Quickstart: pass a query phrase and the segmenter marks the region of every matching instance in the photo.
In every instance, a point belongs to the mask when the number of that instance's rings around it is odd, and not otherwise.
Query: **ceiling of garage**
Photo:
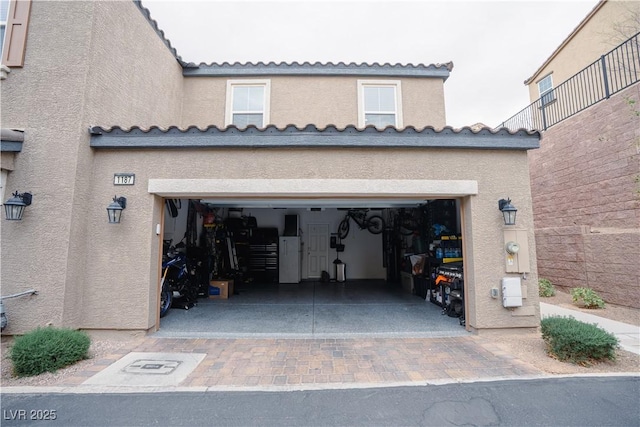
[[[219,198],[214,199],[202,199],[201,202],[218,207],[259,208],[365,208],[373,209],[378,208],[390,208],[413,207],[426,202],[424,199],[370,199],[366,198],[332,199],[245,199],[231,198],[227,199]]]

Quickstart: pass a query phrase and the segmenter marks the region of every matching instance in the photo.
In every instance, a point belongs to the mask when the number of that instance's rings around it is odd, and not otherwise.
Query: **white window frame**
[[[553,83],[552,74],[549,74],[537,82],[537,87],[538,85],[539,96],[542,105],[546,105],[555,100],[554,88]],[[541,90],[541,84],[548,80],[550,84],[549,88],[545,90]],[[545,95],[547,95],[548,100],[545,100]]]
[[[262,113],[263,117],[262,127],[266,127],[270,122],[270,79],[242,79],[238,80],[227,80],[226,98],[225,119],[225,126],[233,125],[233,116],[234,112],[233,107],[233,93],[235,87],[249,86],[250,87],[264,87],[264,94],[263,101],[264,103],[262,111],[242,111],[242,113]]]
[[[358,90],[358,127],[361,128],[365,127],[365,116],[368,111],[365,111],[364,92],[365,87],[393,87],[395,91],[395,114],[395,128],[403,128],[402,102],[401,81],[399,80],[357,80]],[[393,113],[390,111],[371,111],[371,113]]]

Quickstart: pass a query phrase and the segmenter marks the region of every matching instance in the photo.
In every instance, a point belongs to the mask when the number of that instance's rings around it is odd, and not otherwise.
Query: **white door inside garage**
[[[308,229],[307,277],[310,279],[321,279],[323,271],[329,271],[329,255],[330,237],[329,224],[325,223],[309,223]]]

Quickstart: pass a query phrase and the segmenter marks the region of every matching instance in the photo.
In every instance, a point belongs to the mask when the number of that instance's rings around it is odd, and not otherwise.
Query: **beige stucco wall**
[[[265,76],[257,79],[270,81],[270,123],[280,127],[292,124],[299,126],[314,124],[321,127],[331,124],[341,127],[358,123],[358,102],[357,97],[358,77],[284,76]],[[184,79],[184,103],[182,121],[182,126],[196,125],[201,128],[211,125],[224,126],[225,116],[226,88],[227,80],[256,80],[251,78],[199,77],[189,77]],[[363,80],[399,80],[401,84],[403,121],[405,126],[412,125],[421,128],[428,125],[438,128],[445,126],[445,114],[443,80],[439,78],[367,79]]]
[[[552,73],[553,86],[556,87],[627,39],[639,31],[640,3],[631,1],[606,1],[583,25],[578,32],[566,40],[563,46],[549,59],[547,64],[535,73],[528,85],[531,103],[539,98],[537,83],[543,78]]]
[[[93,232],[89,213],[95,208],[104,211],[115,189],[102,194],[98,205],[91,205],[93,187],[91,177],[94,166],[93,152],[89,147],[88,127],[97,124],[174,123],[179,120],[181,109],[181,72],[178,65],[133,2],[54,2],[34,1],[32,7],[24,68],[13,68],[8,78],[2,81],[2,126],[25,129],[25,138],[22,152],[15,155],[15,170],[8,174],[7,188],[33,192],[33,204],[26,209],[24,219],[19,222],[3,222],[1,231],[2,259],[2,295],[33,288],[39,291],[39,296],[5,301],[10,323],[6,333],[20,333],[39,325],[51,324],[80,327],[85,319],[100,313],[83,311],[84,297],[90,295],[95,284],[86,269],[98,254],[89,250]],[[168,94],[160,103],[157,99],[157,93]]]
[[[477,180],[479,193],[464,199],[467,270],[466,280],[474,297],[468,323],[472,328],[536,327],[539,319],[535,286],[529,286],[526,307],[512,311],[501,308],[501,300],[490,299],[489,292],[505,275],[502,220],[496,200],[509,196],[519,209],[518,227],[533,229],[526,152],[505,150],[495,151],[423,149],[309,149],[91,150],[88,129],[90,125],[151,126],[224,124],[224,85],[222,79],[183,79],[179,65],[132,1],[110,2],[33,2],[24,69],[14,69],[2,84],[2,127],[25,128],[24,150],[15,156],[15,170],[8,174],[7,189],[33,192],[34,200],[21,222],[2,223],[2,295],[34,288],[41,293],[37,296],[5,301],[10,323],[5,333],[21,333],[47,323],[72,327],[147,330],[156,323],[160,244],[155,225],[162,222],[163,200],[148,192],[148,179],[169,178],[279,178],[290,179],[317,178]],[[272,79],[272,121],[277,124],[341,124],[356,123],[356,79],[318,79],[316,84],[279,77]],[[445,123],[441,80],[402,79],[404,124],[441,126]],[[129,199],[121,225],[108,225],[105,210],[114,194]],[[113,173],[136,173],[136,186],[113,187]],[[324,94],[307,110],[296,105],[308,105],[316,93]],[[532,262],[535,266],[535,247],[531,247]],[[328,86],[338,80],[339,91]],[[535,267],[529,276],[532,283],[536,277]]]
[[[89,217],[93,236],[89,243],[89,252],[103,255],[88,267],[88,275],[92,277],[94,288],[90,299],[85,298],[83,311],[101,314],[93,318],[85,317],[84,328],[100,328],[106,318],[118,317],[118,325],[123,328],[145,329],[155,326],[137,313],[147,301],[143,293],[153,302],[157,297],[157,281],[153,276],[149,281],[149,272],[160,271],[157,257],[147,257],[149,249],[161,245],[160,236],[155,235],[155,224],[159,223],[162,210],[159,198],[148,192],[147,182],[151,179],[333,179],[373,179],[478,180],[478,194],[464,199],[466,251],[466,280],[474,298],[470,298],[474,305],[467,323],[474,329],[538,326],[539,316],[537,295],[533,227],[526,152],[503,151],[403,149],[211,149],[171,151],[170,161],[165,150],[97,151],[93,175],[94,189],[90,204],[95,207]],[[509,195],[518,209],[518,227],[528,229],[532,269],[529,275],[525,307],[513,310],[502,308],[500,299],[492,299],[489,292],[492,287],[500,288],[500,279],[506,276],[503,243],[503,222],[496,201]],[[112,189],[113,173],[125,171],[136,173],[136,185],[122,189],[119,193],[127,197],[128,205],[123,214],[122,223],[116,226],[106,224],[101,202]],[[135,289],[136,300],[129,294],[114,293],[113,288],[122,286]],[[104,305],[105,299],[110,299],[115,304]],[[133,263],[131,254],[140,254]],[[440,165],[460,165],[446,169]]]

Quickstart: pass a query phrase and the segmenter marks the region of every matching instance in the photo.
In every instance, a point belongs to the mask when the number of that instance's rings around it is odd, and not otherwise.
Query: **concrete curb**
[[[168,387],[151,387],[101,386],[63,386],[41,387],[28,386],[2,387],[2,394],[126,394],[149,393],[196,393],[219,392],[286,392],[377,388],[416,387],[494,382],[501,381],[515,381],[519,380],[526,381],[546,379],[609,377],[640,377],[640,373],[600,373],[592,374],[541,375],[460,379],[407,382],[367,383],[316,384],[301,386],[236,386]]]

